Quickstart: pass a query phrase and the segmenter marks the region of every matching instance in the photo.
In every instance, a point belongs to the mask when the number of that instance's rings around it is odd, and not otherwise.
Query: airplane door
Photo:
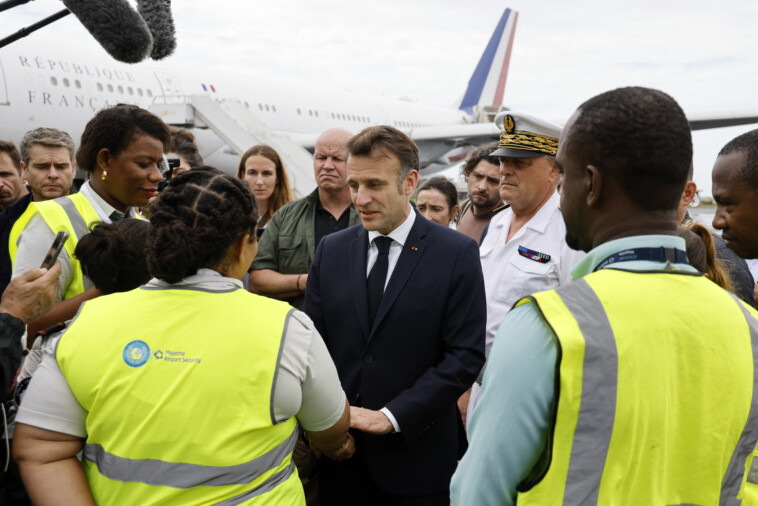
[[[161,88],[164,99],[168,102],[176,102],[178,98],[183,98],[184,96],[179,80],[173,74],[162,72],[156,72],[155,74]]]
[[[7,89],[7,85],[6,78],[2,62],[0,62],[0,105],[9,105]]]

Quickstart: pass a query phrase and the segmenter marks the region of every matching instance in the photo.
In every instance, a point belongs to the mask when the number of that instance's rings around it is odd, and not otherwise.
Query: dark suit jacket
[[[388,407],[402,431],[382,436],[361,435],[357,442],[363,449],[373,482],[386,493],[396,495],[423,495],[447,491],[458,457],[458,417],[456,399],[471,386],[483,364],[486,315],[485,293],[477,243],[464,235],[429,221],[418,214],[384,293],[373,328],[368,327],[367,268],[368,232],[360,225],[326,236],[318,247],[309,273],[304,311],[311,317],[326,343],[338,370],[343,387],[351,404],[375,410]]]

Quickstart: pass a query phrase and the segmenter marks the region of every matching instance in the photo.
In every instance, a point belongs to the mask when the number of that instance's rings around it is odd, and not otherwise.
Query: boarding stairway
[[[190,95],[175,103],[158,103],[151,105],[150,110],[161,118],[168,124],[186,127],[209,128],[241,157],[247,149],[258,144],[266,144],[272,146],[279,154],[286,168],[292,190],[296,197],[303,197],[312,192],[316,186],[313,170],[313,157],[305,148],[290,139],[286,134],[278,134],[270,131],[264,123],[248,110],[245,104],[235,99],[216,100],[206,95]]]

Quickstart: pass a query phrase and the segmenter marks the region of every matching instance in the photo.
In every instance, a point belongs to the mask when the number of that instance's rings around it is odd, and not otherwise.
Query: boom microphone
[[[157,60],[163,59],[173,53],[176,46],[175,31],[171,13],[171,0],[137,0],[137,8],[152,35],[153,41],[152,51],[150,55],[152,59]]]
[[[144,20],[129,4],[126,0],[62,0],[64,4],[81,22],[91,34],[114,59],[127,63],[136,63],[143,60],[153,49],[153,38]]]

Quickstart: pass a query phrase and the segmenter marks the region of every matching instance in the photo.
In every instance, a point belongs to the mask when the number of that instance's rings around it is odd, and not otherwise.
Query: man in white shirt
[[[502,132],[497,150],[489,156],[499,159],[500,170],[500,196],[510,205],[491,219],[488,231],[480,246],[480,254],[487,298],[487,319],[486,352],[488,356],[500,324],[516,301],[535,292],[554,288],[570,281],[570,270],[585,254],[566,246],[565,235],[566,229],[559,206],[559,197],[556,187],[560,174],[555,162],[560,127],[529,116],[512,112],[503,112],[496,117],[495,122]],[[469,416],[478,400],[482,375],[472,388],[468,409]]]

